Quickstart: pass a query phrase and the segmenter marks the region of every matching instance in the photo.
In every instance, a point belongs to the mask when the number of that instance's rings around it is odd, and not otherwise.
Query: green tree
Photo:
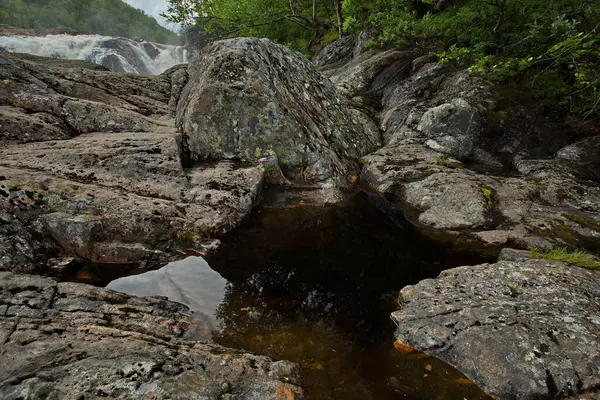
[[[491,80],[513,85],[527,85],[537,93],[549,112],[561,114],[567,113],[582,119],[600,118],[600,2],[595,0],[447,0],[442,2],[430,0],[344,0],[345,28],[352,31],[376,26],[380,30],[379,44],[397,46],[412,45],[425,46],[436,50],[442,62],[457,60],[470,64],[472,70],[486,74]]]
[[[216,35],[220,37],[251,36],[267,37],[303,52],[307,52],[311,42],[318,36],[323,36],[328,30],[335,29],[340,38],[343,32],[341,0],[318,1],[314,0],[255,0],[242,2],[237,0],[169,0],[169,8],[164,15],[169,21],[183,24],[189,29],[198,29],[206,33]]]

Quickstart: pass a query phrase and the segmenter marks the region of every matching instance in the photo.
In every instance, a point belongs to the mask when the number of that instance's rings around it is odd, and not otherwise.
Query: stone
[[[430,109],[422,116],[421,120],[416,129],[421,132],[430,139],[425,143],[431,148],[442,153],[448,154],[459,160],[465,159],[470,155],[473,148],[474,136],[477,131],[477,112],[463,99],[459,98]]]
[[[34,141],[67,139],[71,137],[72,133],[65,122],[56,116],[42,112],[29,115],[19,108],[8,106],[0,106],[0,140],[11,141],[30,142]]]
[[[89,257],[95,242],[103,240],[100,236],[102,222],[99,217],[85,214],[72,216],[61,212],[57,212],[43,215],[40,220],[50,234],[62,247],[66,252],[73,252],[82,257]]]
[[[529,247],[584,247],[594,251],[600,249],[600,213],[596,204],[600,204],[596,138],[592,137],[570,144],[565,132],[542,116],[535,116],[523,108],[508,104],[501,91],[477,75],[450,64],[441,65],[411,49],[401,51],[389,50],[364,53],[345,65],[322,68],[344,94],[368,108],[380,125],[384,146],[361,159],[362,168],[360,180],[363,187],[381,197],[391,212],[399,214],[430,238],[468,247],[491,256],[496,255],[504,245],[525,249]]]
[[[82,284],[60,283],[48,278],[0,272],[0,308],[11,305],[0,317],[0,338],[3,344],[0,356],[0,397],[7,400],[23,398],[84,398],[107,397],[124,399],[209,398],[254,399],[303,398],[298,366],[288,361],[277,361],[197,340],[190,333],[199,328],[186,306],[157,298],[140,298]]]
[[[330,180],[341,186],[350,186],[352,176],[359,174],[358,159],[379,146],[379,134],[374,124],[361,112],[351,109],[329,80],[317,72],[308,60],[285,47],[265,39],[239,38],[209,44],[202,51],[198,59],[189,69],[190,80],[183,92],[177,110],[177,124],[182,136],[179,143],[182,153],[187,153],[190,163],[207,159],[235,159],[248,160],[275,155],[286,178],[295,184],[318,184]]]
[[[241,223],[257,203],[262,189],[266,167],[258,160],[241,165],[233,161],[205,162],[185,169],[177,144],[172,112],[187,78],[186,67],[177,67],[161,76],[140,76],[70,67],[68,63],[45,65],[44,58],[28,57],[10,53],[6,55],[9,65],[0,67],[3,75],[0,86],[7,89],[0,101],[0,207],[2,218],[0,225],[0,269],[24,272],[48,270],[58,274],[65,268],[55,268],[54,261],[66,257],[76,257],[83,262],[140,264],[148,267],[162,265],[186,253],[203,252],[220,236]]]
[[[583,139],[562,148],[556,154],[556,159],[568,165],[572,173],[580,179],[591,180],[591,181],[600,182],[600,136],[595,136]]]
[[[357,37],[354,35],[346,35],[341,39],[335,41],[324,48],[318,55],[315,60],[316,65],[321,68],[332,64],[335,65],[345,64],[352,60],[354,56],[354,49],[356,45]]]
[[[404,202],[418,213],[418,223],[423,226],[439,230],[457,230],[467,228],[475,229],[484,228],[489,225],[488,204],[482,192],[481,186],[471,180],[464,180],[462,174],[455,174],[442,173],[431,175],[421,181],[411,182],[406,185],[405,189]]]
[[[600,320],[597,311],[600,306],[600,271],[593,271],[558,262],[542,260],[527,260],[520,257],[516,260],[455,268],[442,272],[437,279],[428,279],[402,289],[399,299],[400,309],[391,315],[397,325],[396,336],[399,341],[440,359],[454,366],[491,395],[504,399],[556,398],[561,397],[592,398],[598,387],[600,383],[600,339],[598,335]]]

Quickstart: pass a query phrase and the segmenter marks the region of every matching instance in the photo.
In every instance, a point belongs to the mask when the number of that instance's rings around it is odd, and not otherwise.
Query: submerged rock
[[[296,364],[286,361],[273,361],[267,358],[195,340],[196,322],[190,318],[188,309],[183,305],[156,298],[139,298],[82,284],[58,283],[48,278],[0,272],[0,336],[3,344],[0,356],[0,397],[6,400],[48,398],[88,398],[105,397],[125,399],[213,398],[242,399],[303,399],[303,392],[299,385],[299,370]]]
[[[589,391],[596,392],[600,384],[600,271],[588,270],[563,263],[543,260],[526,260],[520,257],[515,261],[503,261],[493,264],[459,267],[442,272],[437,279],[428,279],[402,289],[399,299],[400,309],[391,315],[397,325],[396,336],[400,342],[439,358],[455,367],[489,393],[502,399],[528,399],[570,397],[580,394],[582,398],[596,398],[597,394],[585,395]]]
[[[285,47],[265,39],[240,38],[212,43],[203,49],[198,59],[189,70],[190,80],[183,92],[177,110],[177,122],[182,134],[180,145],[182,152],[188,153],[190,162],[208,159],[250,159],[275,155],[285,177],[294,183],[315,184],[331,180],[341,186],[347,186],[359,172],[358,159],[379,147],[379,135],[376,127],[365,115],[349,106],[330,81],[316,71],[307,59]]]

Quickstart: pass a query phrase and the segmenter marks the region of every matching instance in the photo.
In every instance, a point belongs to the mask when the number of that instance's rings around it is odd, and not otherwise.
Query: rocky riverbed
[[[216,355],[210,345],[185,337],[179,315],[187,311],[163,300],[132,298],[89,286],[60,283],[23,273],[70,277],[86,264],[153,268],[185,256],[211,253],[257,209],[266,187],[277,187],[285,193],[281,208],[335,203],[360,190],[394,222],[456,252],[495,260],[503,248],[572,247],[600,250],[600,142],[597,131],[574,134],[515,100],[513,96],[455,65],[440,65],[418,49],[377,51],[364,47],[369,35],[347,37],[326,48],[313,65],[301,55],[265,39],[241,38],[206,45],[194,63],[175,67],[156,77],[108,72],[89,64],[0,52],[0,266],[2,274],[2,323],[7,333],[1,357],[20,360],[15,369],[5,371],[0,388],[8,399],[72,390],[85,395],[102,395],[79,383],[83,375],[113,367],[102,360],[124,357],[109,373],[97,375],[98,386],[127,398],[155,392],[173,396],[180,390],[204,390],[233,398],[301,398],[297,371],[285,362],[285,379],[268,375],[281,369],[273,361],[228,350]],[[490,394],[502,398],[595,397],[599,386],[600,271],[586,271],[570,265],[519,259],[447,270],[439,278],[402,289],[398,311],[394,315],[398,351],[421,350],[450,363]],[[202,376],[203,387],[163,369],[183,351],[191,352],[183,369]],[[142,380],[139,385],[112,380],[113,369]],[[125,336],[114,352],[95,344]],[[135,357],[142,354],[144,371],[125,368]],[[146,339],[143,324],[164,324]],[[27,358],[23,346],[39,349],[40,357]],[[227,385],[217,379],[221,373],[233,376]],[[81,374],[64,372],[76,362]],[[210,368],[194,359],[210,359]]]

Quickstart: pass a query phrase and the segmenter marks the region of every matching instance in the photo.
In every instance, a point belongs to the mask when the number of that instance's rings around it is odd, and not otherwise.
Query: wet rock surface
[[[44,398],[88,398],[105,397],[125,399],[151,398],[156,399],[181,398],[263,399],[302,398],[297,364],[285,361],[276,361],[212,344],[194,341],[198,327],[185,306],[158,298],[139,298],[82,284],[58,283],[48,278],[0,272],[0,335],[3,344],[0,354],[0,395],[3,399]]]
[[[182,131],[181,148],[189,154],[190,162],[207,159],[239,158],[246,159],[268,156],[276,156],[284,176],[293,183],[310,184],[332,182],[340,186],[348,186],[359,171],[358,159],[379,147],[379,133],[376,127],[363,113],[350,107],[331,82],[316,71],[307,59],[285,47],[264,39],[239,38],[212,43],[203,49],[198,59],[189,70],[190,80],[183,92],[177,111],[177,124]]]
[[[503,261],[493,264],[460,267],[444,271],[437,279],[428,279],[402,289],[399,299],[400,309],[391,315],[397,325],[396,336],[400,342],[437,357],[455,366],[489,393],[503,399],[555,398],[559,397],[598,398],[596,391],[600,384],[600,340],[598,333],[600,326],[600,271],[592,271],[562,263],[543,260],[527,260],[517,256],[518,261]]]

